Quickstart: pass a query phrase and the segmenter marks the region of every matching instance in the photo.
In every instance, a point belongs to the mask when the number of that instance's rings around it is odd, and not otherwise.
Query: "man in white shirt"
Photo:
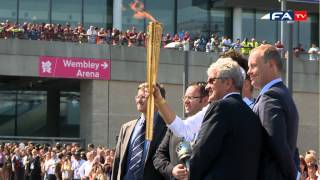
[[[81,180],[85,180],[89,179],[89,174],[91,171],[93,163],[94,157],[94,156],[93,152],[89,152],[85,155],[87,156],[87,161],[86,161],[81,165],[79,169],[79,173],[81,178]]]
[[[311,61],[318,60],[319,58],[318,52],[319,53],[320,53],[319,49],[316,45],[316,44],[313,43],[311,46],[312,47],[308,50],[309,56],[309,60]]]
[[[58,159],[55,151],[52,151],[51,154],[51,158],[47,161],[45,163],[45,171],[47,175],[48,180],[55,180],[56,178],[55,172],[57,163],[59,162],[59,159]]]
[[[80,168],[85,161],[86,160],[81,159],[80,157],[80,153],[78,152],[77,151],[74,155],[74,159],[72,160],[72,164],[71,169],[72,169],[74,173],[73,174],[73,179],[76,180],[80,180],[81,178],[79,171]]]

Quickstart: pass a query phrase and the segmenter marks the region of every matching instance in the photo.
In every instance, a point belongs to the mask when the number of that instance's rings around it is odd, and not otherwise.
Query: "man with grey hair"
[[[242,88],[243,78],[239,65],[229,58],[220,58],[207,69],[208,78],[206,88],[209,92],[209,105],[203,118],[203,122],[195,143],[190,161],[190,180],[203,179],[218,179],[231,180],[235,179],[244,180],[257,180],[259,162],[261,149],[262,131],[262,127],[257,116],[252,111],[243,101],[240,93]],[[156,104],[165,121],[171,120],[176,118],[175,114],[161,96],[157,87],[154,95]]]

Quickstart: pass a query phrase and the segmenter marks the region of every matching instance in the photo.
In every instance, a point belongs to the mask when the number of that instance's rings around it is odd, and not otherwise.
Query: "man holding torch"
[[[145,136],[146,132],[146,124],[147,102],[148,98],[145,91],[148,83],[143,83],[138,86],[138,91],[135,99],[137,111],[141,113],[139,118],[128,122],[122,125],[119,135],[113,164],[112,175],[112,180],[160,180],[164,179],[160,173],[154,167],[152,158],[155,153],[165,134],[167,129],[165,124],[158,112],[156,106],[155,108],[153,122],[153,133],[152,131],[153,139],[151,140],[146,140]],[[158,85],[162,96],[165,97],[165,92],[164,88]]]

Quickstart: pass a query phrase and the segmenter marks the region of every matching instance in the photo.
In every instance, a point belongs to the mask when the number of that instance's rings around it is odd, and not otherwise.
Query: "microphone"
[[[176,147],[176,152],[178,156],[179,161],[183,162],[185,165],[188,171],[189,171],[190,163],[190,158],[192,153],[192,149],[190,143],[185,141],[183,141],[179,143]]]

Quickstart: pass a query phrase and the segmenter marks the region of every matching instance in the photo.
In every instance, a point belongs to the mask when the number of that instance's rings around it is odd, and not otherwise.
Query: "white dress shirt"
[[[175,136],[179,137],[184,138],[185,141],[189,141],[190,142],[196,139],[197,135],[200,130],[205,114],[210,104],[209,104],[206,106],[200,111],[194,115],[189,117],[184,120],[177,116],[176,117],[173,122],[169,125],[167,125],[170,130],[172,131]],[[227,94],[222,98],[224,99],[229,96],[233,94],[238,94],[240,95],[241,94],[237,92],[234,92]]]

